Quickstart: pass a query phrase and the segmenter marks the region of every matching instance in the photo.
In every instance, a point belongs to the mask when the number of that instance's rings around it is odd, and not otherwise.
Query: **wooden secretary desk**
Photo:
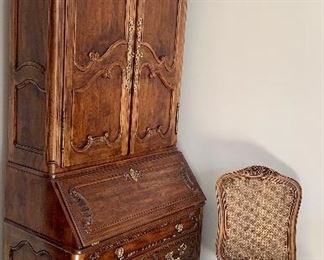
[[[11,0],[11,45],[10,64],[11,76],[9,104],[9,157],[5,179],[4,260],[57,259],[92,260],[101,259],[164,259],[168,260],[199,259],[200,248],[202,209],[205,198],[182,154],[176,148],[181,72],[183,55],[186,0]]]

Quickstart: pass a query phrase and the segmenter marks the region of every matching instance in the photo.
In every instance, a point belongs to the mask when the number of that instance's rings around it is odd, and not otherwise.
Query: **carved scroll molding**
[[[162,82],[164,87],[170,90],[174,90],[175,88],[175,83],[171,83],[163,76],[161,71],[150,64],[146,62],[147,63],[143,63],[140,68],[140,71],[142,71],[144,67],[148,68],[149,72],[149,76],[151,79],[158,78],[159,78],[161,82]],[[170,77],[172,78],[175,76],[173,75]]]
[[[183,1],[177,0],[177,18],[175,34],[174,47],[174,54],[173,59],[169,63],[166,56],[162,56],[158,57],[153,49],[149,43],[143,42],[141,45],[144,47],[151,53],[159,67],[164,67],[167,72],[175,72],[176,66],[178,60],[179,54],[179,45],[181,45],[181,41],[180,43],[181,37],[180,38],[181,30],[181,20],[183,19],[181,15],[183,13],[181,5],[183,4]]]
[[[16,245],[12,247],[10,247],[9,256],[9,260],[14,260],[14,256],[15,252],[17,252],[25,248],[30,250],[32,254],[38,257],[45,257],[50,260],[54,259],[50,254],[48,251],[44,250],[36,251],[33,247],[27,240],[22,240],[24,241],[21,241]]]
[[[90,233],[92,231],[91,227],[92,223],[92,212],[90,208],[87,200],[78,192],[74,189],[70,189],[69,193],[71,197],[77,204],[80,210],[82,217],[82,224],[84,229],[86,233]]]
[[[154,58],[159,67],[164,67],[167,72],[174,72],[175,68],[175,62],[176,58],[174,58],[174,62],[173,60],[171,67],[167,62],[167,58],[166,56],[158,57],[153,49],[150,44],[146,43],[142,43],[142,46],[146,48],[147,48]]]
[[[106,146],[111,147],[115,144],[118,143],[120,143],[121,137],[121,132],[114,140],[110,140],[110,136],[108,132],[105,132],[103,136],[94,137],[90,135],[88,135],[86,144],[82,146],[78,146],[73,143],[73,141],[71,141],[71,146],[74,151],[78,153],[83,153],[89,150],[92,146],[97,145],[105,144]]]
[[[94,85],[93,83],[99,78],[101,77],[107,79],[111,79],[112,77],[112,70],[117,67],[120,68],[120,69],[122,73],[122,78],[125,79],[126,77],[126,72],[124,68],[124,65],[120,62],[117,61],[110,64],[110,65],[97,71],[85,84],[77,88],[75,88],[73,89],[73,93],[81,93],[87,91],[90,87]],[[124,86],[124,81],[123,84]]]
[[[73,40],[73,63],[76,68],[81,72],[85,72],[97,63],[101,62],[108,58],[115,50],[116,49],[121,46],[127,46],[128,44],[126,40],[125,39],[119,40],[118,40],[109,46],[107,48],[101,56],[99,52],[100,51],[94,50],[90,51],[87,55],[88,55],[88,61],[85,65],[81,64],[79,64],[76,60],[76,50],[77,38],[76,40],[77,34],[77,16],[78,0],[74,0],[74,10],[75,10],[73,15],[74,17],[74,24],[73,29],[74,33]]]
[[[16,85],[16,90],[19,90],[24,88],[28,86],[31,86],[36,87],[37,90],[43,93],[46,93],[46,90],[45,90],[39,86],[39,84],[32,79],[27,79],[22,82]]]
[[[99,52],[94,50],[88,53],[89,61],[87,64],[88,65],[83,66],[77,63],[74,57],[74,64],[77,69],[82,72],[85,72],[92,67],[95,63],[102,62],[114,52],[114,50],[123,45],[127,45],[126,41],[124,40],[119,40],[109,47],[105,53],[101,55],[100,54]],[[75,52],[75,48],[74,46],[74,50]],[[75,58],[75,53],[74,56]]]
[[[145,132],[142,136],[138,133],[136,135],[137,139],[142,142],[146,142],[149,139],[153,137],[158,136],[162,138],[162,139],[166,139],[168,137],[167,135],[169,131],[170,127],[168,127],[165,131],[163,126],[160,125],[155,128],[150,128],[148,127]]]

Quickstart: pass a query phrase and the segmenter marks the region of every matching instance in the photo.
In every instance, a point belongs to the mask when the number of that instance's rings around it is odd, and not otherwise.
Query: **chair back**
[[[296,226],[297,216],[301,201],[301,187],[296,181],[288,177],[283,176],[271,169],[261,166],[253,166],[235,172],[226,174],[219,178],[216,185],[216,189],[218,201],[218,236],[216,244],[218,260],[296,260]]]

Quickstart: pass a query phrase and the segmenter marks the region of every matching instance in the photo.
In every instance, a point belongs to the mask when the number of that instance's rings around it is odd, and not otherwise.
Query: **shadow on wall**
[[[0,29],[0,55],[1,59],[0,68],[0,80],[1,84],[0,91],[0,106],[1,104],[0,113],[0,168],[1,172],[0,177],[0,214],[1,218],[0,233],[0,255],[2,255],[3,231],[3,222],[4,214],[3,210],[4,200],[4,184],[3,179],[7,157],[7,124],[8,98],[9,66],[9,42],[8,38],[9,34],[9,1],[1,0],[0,3],[1,16]]]
[[[214,139],[212,140],[202,140],[198,147],[196,143],[193,151],[198,153],[196,154],[190,154],[190,149],[183,149],[190,163],[192,163],[195,169],[197,179],[201,186],[207,198],[207,203],[204,210],[204,217],[202,247],[202,259],[215,259],[215,247],[217,227],[217,207],[215,191],[215,184],[217,179],[223,174],[253,165],[262,165],[273,169],[285,175],[300,181],[294,170],[260,146],[242,141],[224,140]],[[205,151],[209,150],[205,153],[199,153],[199,151]],[[197,158],[202,161],[197,162]]]

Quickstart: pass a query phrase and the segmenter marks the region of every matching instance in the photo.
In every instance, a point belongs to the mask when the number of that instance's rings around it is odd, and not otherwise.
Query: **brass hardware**
[[[137,23],[137,34],[136,45],[135,60],[134,79],[134,91],[137,91],[138,89],[140,73],[140,61],[143,56],[143,54],[141,51],[142,38],[143,28],[143,18],[139,18],[138,22]]]
[[[119,259],[123,259],[124,257],[124,252],[125,252],[123,248],[124,247],[119,247],[121,248],[116,249],[115,254],[118,258]]]
[[[182,232],[184,227],[183,224],[177,224],[175,227],[175,228],[179,234],[180,233]]]
[[[126,179],[130,179],[136,182],[140,181],[138,180],[142,177],[142,173],[141,175],[140,171],[135,170],[131,168],[128,173],[125,174]]]
[[[130,90],[131,89],[132,81],[132,69],[134,54],[134,50],[133,52],[134,46],[134,41],[135,29],[134,20],[132,19],[131,18],[129,22],[128,33],[128,44],[127,59],[127,63],[125,79],[125,86],[126,90]]]
[[[179,103],[177,104],[176,113],[175,128],[175,134],[178,134],[178,130],[179,116],[180,104]]]
[[[174,258],[173,254],[174,256],[174,252],[172,251],[166,254],[165,256],[165,260],[181,260],[181,258],[184,254],[187,248],[187,245],[183,243],[178,249],[179,255],[179,257],[175,258]]]

